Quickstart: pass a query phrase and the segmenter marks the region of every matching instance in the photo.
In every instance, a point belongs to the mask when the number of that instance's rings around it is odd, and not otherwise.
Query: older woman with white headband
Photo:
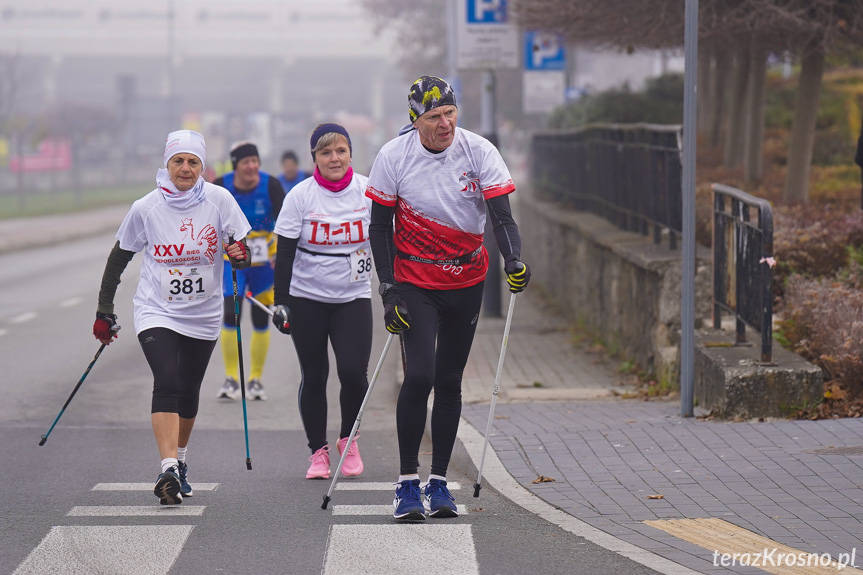
[[[244,239],[251,226],[227,189],[205,182],[201,175],[206,163],[206,149],[203,135],[189,130],[179,130],[168,135],[164,156],[165,167],[157,171],[155,189],[133,204],[116,234],[117,241],[109,255],[102,280],[93,332],[97,339],[108,345],[117,335],[117,317],[114,313],[114,298],[122,273],[136,252],[144,252],[137,292],[133,298],[135,331],[154,378],[151,411],[152,425],[161,460],[161,471],[153,491],[163,505],[178,504],[194,493],[187,480],[186,449],[198,410],[200,387],[211,355],[219,335],[222,311],[222,254],[227,252],[231,266],[240,269],[250,264]]]

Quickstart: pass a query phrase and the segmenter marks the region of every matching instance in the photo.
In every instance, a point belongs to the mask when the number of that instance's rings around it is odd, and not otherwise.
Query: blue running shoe
[[[442,518],[457,517],[458,513],[454,498],[446,486],[446,481],[432,478],[423,489],[423,504],[430,517]]]
[[[178,462],[178,476],[181,484],[180,490],[183,497],[189,497],[193,496],[193,490],[187,480],[188,467],[185,462]]]
[[[420,479],[414,479],[412,480],[407,480],[397,483],[394,500],[393,499],[394,510],[393,517],[402,520],[425,520],[425,510],[421,500]]]
[[[181,504],[183,500],[181,492],[181,485],[177,467],[173,466],[166,471],[159,475],[158,480],[154,488],[155,495],[160,498],[161,505],[170,505]]]

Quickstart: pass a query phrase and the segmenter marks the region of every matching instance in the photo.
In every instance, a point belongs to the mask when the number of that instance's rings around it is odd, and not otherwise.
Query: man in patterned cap
[[[419,520],[458,516],[457,508],[447,487],[446,474],[457,432],[461,410],[461,381],[478,321],[489,257],[483,245],[486,211],[491,219],[511,292],[521,292],[529,282],[530,270],[521,260],[521,239],[510,209],[508,195],[515,190],[510,174],[497,149],[485,138],[457,126],[458,110],[452,87],[440,77],[422,76],[412,84],[407,97],[411,127],[383,146],[373,164],[366,193],[373,201],[369,234],[383,301],[387,331],[401,334],[406,360],[404,379],[397,403],[397,430],[399,443],[400,469],[394,501],[394,518],[401,520]],[[434,390],[432,414],[432,458],[427,484],[420,490],[418,453],[425,427],[428,396]]]

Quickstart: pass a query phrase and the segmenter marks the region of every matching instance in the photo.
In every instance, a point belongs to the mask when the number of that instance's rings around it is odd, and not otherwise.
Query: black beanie
[[[258,149],[253,143],[243,143],[230,152],[230,158],[232,165],[232,169],[236,170],[238,163],[243,159],[247,157],[254,156],[259,157]]]

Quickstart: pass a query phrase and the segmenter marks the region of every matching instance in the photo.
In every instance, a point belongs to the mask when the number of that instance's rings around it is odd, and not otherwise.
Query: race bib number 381
[[[213,274],[213,266],[202,265],[204,266],[176,266],[163,268],[161,278],[161,294],[163,299],[168,302],[186,302],[207,299],[213,292],[214,285]]]

